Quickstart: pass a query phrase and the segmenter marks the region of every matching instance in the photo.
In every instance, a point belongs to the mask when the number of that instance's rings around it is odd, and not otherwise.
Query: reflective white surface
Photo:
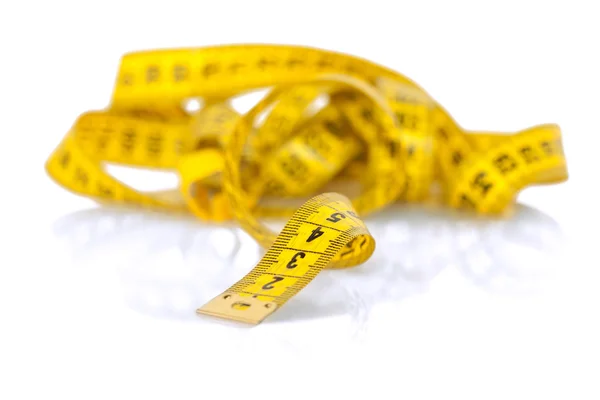
[[[268,375],[285,387],[291,376],[313,371],[333,393],[338,391],[332,381],[352,392],[348,376],[363,382],[368,378],[388,388],[398,374],[411,377],[408,388],[432,384],[428,373],[455,385],[457,377],[468,373],[478,387],[486,387],[498,379],[529,379],[524,386],[535,388],[550,376],[569,376],[570,381],[596,376],[584,363],[598,353],[598,328],[593,314],[599,297],[594,291],[597,281],[585,281],[585,267],[572,266],[581,254],[556,220],[531,206],[518,205],[513,217],[499,221],[463,216],[446,211],[399,205],[365,219],[377,242],[377,250],[367,263],[347,270],[323,271],[309,286],[264,322],[253,327],[194,314],[195,309],[245,274],[259,259],[263,250],[235,225],[209,226],[191,218],[135,209],[86,207],[74,212],[60,213],[33,237],[38,245],[27,244],[28,254],[22,254],[19,269],[9,272],[15,286],[3,280],[3,308],[12,324],[9,328],[6,352],[12,361],[9,373],[20,372],[20,383],[29,386],[32,375],[58,390],[67,387],[77,394],[102,376],[114,385],[130,388],[132,394],[157,395],[150,387],[188,397],[211,388],[218,393],[232,383],[229,375],[218,371],[237,370],[233,392],[244,392],[263,376],[262,364],[279,363]],[[303,389],[314,394],[316,386],[308,386]],[[112,393],[108,386],[99,393]]]
[[[447,269],[451,269],[465,281],[484,291],[506,295],[534,293],[553,272],[556,257],[562,250],[563,237],[559,225],[550,217],[530,207],[519,205],[512,219],[497,220],[455,215],[445,210],[428,210],[420,206],[397,205],[365,220],[376,241],[378,250],[366,264],[346,270],[325,271],[299,295],[268,320],[275,330],[279,324],[338,316],[347,319],[349,326],[343,329],[343,336],[356,337],[368,321],[371,308],[379,303],[399,301],[409,296],[422,294],[436,277]],[[70,260],[82,268],[100,268],[104,265],[116,265],[115,277],[122,291],[114,298],[136,312],[158,318],[183,320],[201,324],[215,324],[215,319],[195,315],[194,310],[239,279],[257,263],[264,251],[246,233],[236,226],[211,226],[185,217],[131,209],[93,208],[69,214],[58,219],[53,225],[53,231],[69,252]]]

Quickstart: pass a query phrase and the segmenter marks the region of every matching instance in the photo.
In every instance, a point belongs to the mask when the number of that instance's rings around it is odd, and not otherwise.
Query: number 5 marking
[[[346,218],[346,217],[344,214],[337,212],[335,213],[334,213],[329,217],[326,220],[334,223]]]

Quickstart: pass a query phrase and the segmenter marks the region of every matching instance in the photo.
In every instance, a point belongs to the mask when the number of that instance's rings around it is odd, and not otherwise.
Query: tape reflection
[[[367,320],[371,308],[377,303],[400,300],[426,291],[433,280],[445,269],[459,270],[464,278],[483,289],[512,294],[534,291],[551,271],[553,255],[560,250],[562,239],[560,227],[552,218],[530,207],[518,205],[514,216],[508,220],[470,218],[444,210],[431,211],[420,206],[397,205],[365,220],[377,243],[376,251],[368,263],[346,270],[324,271],[291,301],[266,321],[293,321],[332,316],[349,317],[355,334],[359,335]],[[234,223],[227,225],[207,225],[191,217],[117,208],[95,208],[66,215],[54,223],[54,233],[65,241],[77,263],[83,267],[96,263],[116,266],[128,306],[139,312],[162,318],[171,318],[207,322],[195,314],[195,309],[222,291],[250,270],[261,257],[263,250]]]

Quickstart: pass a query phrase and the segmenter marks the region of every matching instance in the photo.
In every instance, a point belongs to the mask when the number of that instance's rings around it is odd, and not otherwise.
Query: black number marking
[[[438,135],[442,137],[444,140],[448,140],[449,138],[449,137],[448,133],[444,127],[439,127],[437,133],[438,131]]]
[[[112,121],[108,121],[106,125],[102,128],[102,132],[106,135],[112,135],[115,131],[114,127],[112,125]]]
[[[112,190],[109,188],[103,185],[102,183],[98,182],[97,185],[97,189],[101,196],[112,198],[114,194]]]
[[[147,145],[147,149],[150,154],[154,156],[157,156],[161,151],[162,140],[162,136],[158,133],[156,133],[148,137]]]
[[[322,236],[324,233],[321,229],[321,227],[319,226],[312,231],[311,235],[307,238],[306,242],[308,243]]]
[[[532,148],[529,146],[525,146],[527,147],[524,147],[519,150],[521,154],[525,160],[528,164],[538,161],[539,159]]]
[[[89,139],[90,141],[90,134],[92,129],[91,127],[87,127],[78,132],[78,135],[80,139],[82,142],[87,142]]]
[[[337,123],[335,121],[329,120],[324,121],[324,126],[327,131],[331,133],[337,137],[341,137],[343,133],[342,127]]]
[[[347,217],[342,213],[337,212],[335,213],[334,213],[329,217],[325,220],[332,222],[338,222],[342,219],[344,219]]]
[[[78,167],[75,172],[75,179],[84,187],[86,187],[88,183],[88,175],[86,171],[81,168]]]
[[[296,155],[292,154],[289,159],[283,160],[280,164],[288,176],[296,181],[300,180],[305,181],[308,169],[302,160]]]
[[[274,180],[269,180],[265,185],[265,191],[270,194],[273,194],[280,195],[285,193],[285,188],[283,184],[278,181]]]
[[[126,86],[130,86],[133,85],[133,75],[130,73],[124,73],[121,78],[121,81],[122,85]]]
[[[349,249],[341,253],[340,254],[341,257],[345,257],[345,256],[354,252],[354,243],[356,242],[357,238],[355,238],[353,239],[347,243],[346,243],[345,247]]]
[[[300,65],[304,64],[304,60],[298,59],[291,59],[287,61],[287,64],[289,68],[293,68]]]
[[[218,73],[220,68],[218,64],[213,63],[209,63],[211,64],[208,64],[203,68],[202,73],[205,78],[209,78],[210,76],[215,74]]]
[[[357,70],[356,68],[353,64],[347,64],[344,69],[345,69],[346,73],[350,75],[353,75],[359,72]]]
[[[71,158],[71,156],[69,152],[66,152],[61,156],[60,161],[59,161],[63,169],[66,169],[68,166],[70,162]]]
[[[98,136],[97,141],[97,149],[102,152],[103,151],[106,149],[108,142],[108,135],[105,134],[103,135]]]
[[[173,68],[173,77],[176,82],[186,81],[189,77],[189,71],[187,67],[183,65],[175,65]]]
[[[130,129],[123,132],[122,145],[122,149],[124,152],[131,153],[133,150],[135,144],[136,134],[134,130]]]
[[[517,167],[517,163],[516,162],[510,155],[506,154],[501,154],[503,155],[498,156],[494,161],[495,166],[504,174],[506,174],[512,171]]]
[[[418,119],[416,115],[402,113],[400,112],[396,112],[396,117],[400,125],[405,128],[410,129],[416,129]]]
[[[398,149],[398,143],[393,141],[390,141],[388,147],[389,145],[389,151],[390,157],[394,158],[396,156]]]
[[[333,62],[330,60],[324,58],[324,59],[319,60],[319,61],[317,64],[318,67],[322,69],[330,68],[333,66]]]
[[[262,286],[262,289],[265,290],[269,290],[274,288],[274,286],[273,285],[278,282],[283,280],[284,278],[282,277],[274,276],[272,281],[269,282]]]
[[[460,151],[454,151],[452,155],[452,162],[455,166],[459,166],[462,162],[463,161],[463,157]]]
[[[475,188],[480,188],[482,192],[482,196],[486,196],[488,191],[493,187],[493,184],[486,181],[485,178],[488,174],[485,172],[479,172],[476,176],[474,180],[472,181],[471,186]]]
[[[554,154],[554,150],[550,142],[545,141],[540,144],[546,155],[550,156]]]
[[[150,67],[149,65],[146,71],[146,81],[149,85],[149,83],[158,82],[160,76],[160,72],[159,67],[155,65],[151,65]]]
[[[303,252],[298,252],[292,257],[291,261],[287,264],[286,268],[291,269],[296,268],[298,265],[296,263],[298,260],[298,258],[302,258],[301,259],[305,258],[306,254]]]
[[[361,115],[363,119],[367,122],[372,123],[374,120],[373,110],[369,108],[363,108],[361,111]]]
[[[239,70],[245,66],[245,64],[237,62],[233,64],[229,66],[229,68],[233,74],[237,74]]]
[[[322,135],[321,135],[316,131],[311,129],[304,138],[305,143],[312,149],[316,151],[317,153],[327,155],[325,154],[330,154],[333,150],[331,146],[324,140]]]
[[[263,70],[270,66],[275,65],[276,63],[276,61],[265,59],[267,58],[261,58],[257,64],[259,68]]]

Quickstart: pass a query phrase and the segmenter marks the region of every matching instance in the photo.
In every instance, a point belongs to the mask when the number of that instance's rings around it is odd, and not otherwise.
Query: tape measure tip
[[[244,296],[234,293],[224,293],[214,298],[195,311],[199,315],[206,315],[255,325],[258,324],[277,309],[277,304],[273,302],[266,302],[250,296]]]

